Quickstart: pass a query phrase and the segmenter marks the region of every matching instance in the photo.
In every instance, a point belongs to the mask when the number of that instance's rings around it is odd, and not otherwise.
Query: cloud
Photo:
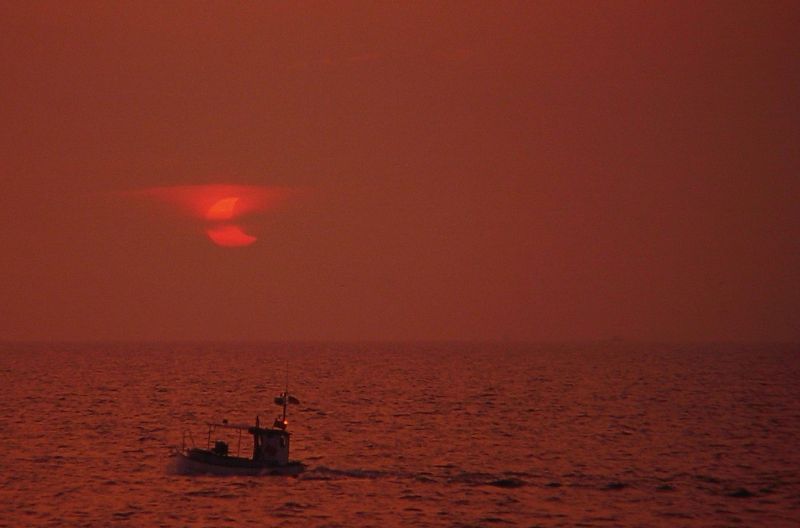
[[[157,201],[168,205],[181,214],[200,219],[206,219],[214,206],[225,200],[235,199],[235,209],[231,209],[231,217],[239,217],[251,214],[263,213],[276,208],[282,204],[291,196],[296,194],[300,191],[294,188],[230,184],[210,184],[202,185],[161,186],[129,191],[124,194],[134,197]]]

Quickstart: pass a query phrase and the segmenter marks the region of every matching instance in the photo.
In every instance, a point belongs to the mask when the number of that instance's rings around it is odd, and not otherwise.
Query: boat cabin
[[[248,432],[253,435],[254,442],[253,453],[253,460],[259,462],[278,465],[284,465],[288,463],[290,437],[290,433],[281,429],[261,428],[256,426],[249,429]]]

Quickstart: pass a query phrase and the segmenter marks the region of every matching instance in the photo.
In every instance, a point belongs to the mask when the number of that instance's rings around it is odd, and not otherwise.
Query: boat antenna
[[[283,429],[285,430],[287,425],[287,408],[289,404],[300,404],[299,400],[289,394],[289,386],[288,382],[289,378],[288,369],[288,361],[287,359],[286,368],[286,374],[285,389],[282,394],[274,399],[275,404],[281,405],[283,408],[282,416],[276,417],[273,427]]]
[[[288,362],[288,358],[286,361],[286,370],[285,385],[285,389],[283,401],[283,416],[282,421],[285,428],[287,413],[287,408],[289,395],[288,390],[288,383],[289,375]]]

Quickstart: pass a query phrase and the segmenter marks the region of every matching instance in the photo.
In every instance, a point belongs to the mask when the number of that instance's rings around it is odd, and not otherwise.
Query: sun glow
[[[153,187],[133,192],[134,195],[142,196],[168,205],[175,210],[184,215],[206,220],[229,220],[251,214],[264,213],[274,209],[284,202],[287,197],[294,194],[296,190],[281,187],[223,184],[212,184],[208,185],[194,185]]]

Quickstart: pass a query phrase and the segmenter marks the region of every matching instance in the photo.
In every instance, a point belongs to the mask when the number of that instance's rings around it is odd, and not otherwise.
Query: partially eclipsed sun
[[[257,237],[247,234],[238,226],[234,224],[224,224],[218,226],[206,228],[206,232],[209,238],[216,244],[223,247],[242,247],[252,245],[257,239]]]
[[[206,232],[210,239],[216,244],[223,247],[238,247],[249,246],[255,242],[258,238],[244,232],[237,224],[221,224],[212,226],[207,228]],[[217,201],[208,209],[205,216],[207,220],[215,221],[228,220],[232,219],[235,215],[235,207],[240,198],[234,196],[224,198]]]
[[[226,184],[211,184],[209,185],[193,185],[153,187],[127,193],[136,196],[141,196],[165,203],[181,214],[194,219],[204,225],[204,232],[213,243],[222,247],[239,247],[248,246],[257,241],[257,237],[244,231],[243,224],[239,223],[240,219],[252,215],[262,215],[277,208],[290,196],[297,194],[300,190],[292,188]]]

